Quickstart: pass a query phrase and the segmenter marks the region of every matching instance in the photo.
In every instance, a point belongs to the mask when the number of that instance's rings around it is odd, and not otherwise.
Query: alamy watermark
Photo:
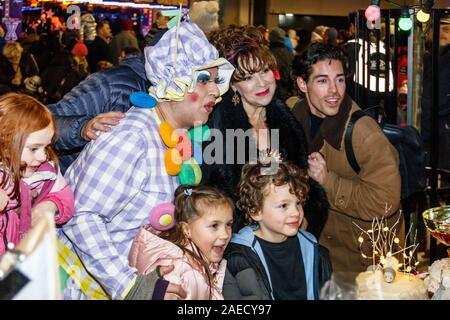
[[[242,130],[244,129],[226,129],[224,134],[220,129],[211,129],[209,138],[204,149],[198,150],[201,146],[195,143],[193,147],[193,154],[201,153],[201,164],[208,165],[218,164],[220,165],[224,164],[229,165],[251,163],[249,164],[263,163],[268,166],[262,170],[262,174],[267,175],[271,175],[277,172],[279,165],[280,157],[273,157],[275,151],[279,151],[279,129],[259,129],[258,133],[262,136],[270,137],[268,144],[270,151],[263,150],[259,150],[255,141],[255,133],[254,129]],[[173,138],[176,138],[181,131],[176,129],[173,133]],[[198,141],[200,137],[196,137],[195,135],[201,134],[200,130],[194,133],[194,139]]]

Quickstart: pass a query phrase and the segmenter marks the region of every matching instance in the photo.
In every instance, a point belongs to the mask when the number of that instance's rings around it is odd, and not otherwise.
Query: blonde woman
[[[3,48],[3,55],[0,59],[0,69],[2,70],[2,74],[0,77],[0,83],[10,87],[8,91],[16,91],[22,87],[23,87],[26,79],[35,75],[39,75],[39,71],[38,66],[32,54],[29,53],[23,50],[22,46],[16,42],[7,42]]]

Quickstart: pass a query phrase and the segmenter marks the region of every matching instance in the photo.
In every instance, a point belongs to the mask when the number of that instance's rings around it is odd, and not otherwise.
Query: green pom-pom
[[[187,184],[196,185],[200,184],[202,177],[202,173],[200,167],[193,157],[188,160],[183,162],[182,168],[179,174],[180,183],[183,184]]]
[[[185,161],[182,166],[180,173],[178,175],[180,182],[180,184],[187,184],[194,185],[195,183],[195,174],[193,169],[191,165],[186,161]]]

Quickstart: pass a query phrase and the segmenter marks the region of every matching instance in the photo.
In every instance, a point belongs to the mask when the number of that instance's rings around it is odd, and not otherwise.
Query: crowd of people
[[[352,34],[319,25],[309,36],[289,30],[247,26],[223,26],[206,34],[193,21],[183,21],[170,29],[164,16],[160,15],[144,46],[140,48],[130,20],[124,20],[122,31],[113,37],[107,21],[96,22],[96,35],[88,34],[93,27],[88,25],[81,34],[49,34],[30,44],[28,49],[18,42],[5,43],[1,57],[0,138],[0,254],[4,253],[10,243],[17,244],[45,211],[53,212],[57,226],[59,265],[66,275],[63,296],[69,299],[320,299],[320,289],[334,272],[359,272],[367,270],[373,261],[361,256],[357,225],[370,227],[373,218],[384,218],[390,223],[399,219],[401,182],[398,154],[373,118],[364,116],[353,128],[352,146],[361,171],[355,172],[347,160],[344,137],[347,124],[353,113],[361,109],[352,98],[348,82],[356,71],[350,64],[346,45]],[[175,222],[171,228],[161,228],[152,224],[154,209],[162,205]],[[194,159],[191,139],[200,144],[203,157]],[[191,133],[202,129],[200,142]]]
[[[34,97],[45,104],[57,103],[67,93],[89,75],[121,64],[126,57],[139,54],[143,49],[143,43],[139,44],[132,20],[128,19],[120,20],[121,31],[113,36],[109,21],[103,20],[97,22],[91,14],[85,14],[82,20],[84,24],[80,30],[63,27],[50,27],[38,33],[36,29],[28,28],[17,42],[4,42],[4,34],[0,34],[1,39],[0,66],[2,72],[0,76],[0,94],[11,92],[23,93]]]

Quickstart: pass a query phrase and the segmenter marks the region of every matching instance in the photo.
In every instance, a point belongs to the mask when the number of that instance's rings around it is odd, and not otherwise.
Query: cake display
[[[360,300],[428,300],[428,289],[426,284],[421,280],[409,273],[397,272],[394,280],[390,283],[385,281],[383,271],[378,269],[373,271],[367,271],[359,274],[356,279],[357,289],[356,298]]]
[[[428,300],[428,287],[426,283],[413,274],[418,263],[415,258],[414,254],[417,247],[416,243],[403,247],[400,240],[397,236],[397,231],[396,227],[399,226],[399,220],[391,227],[387,226],[384,219],[374,219],[370,230],[364,230],[355,224],[361,231],[358,241],[360,245],[361,254],[363,258],[372,260],[372,264],[366,272],[359,273],[356,277],[356,287],[355,298],[359,300]],[[411,230],[406,235],[407,239]],[[366,251],[362,250],[366,247]]]

